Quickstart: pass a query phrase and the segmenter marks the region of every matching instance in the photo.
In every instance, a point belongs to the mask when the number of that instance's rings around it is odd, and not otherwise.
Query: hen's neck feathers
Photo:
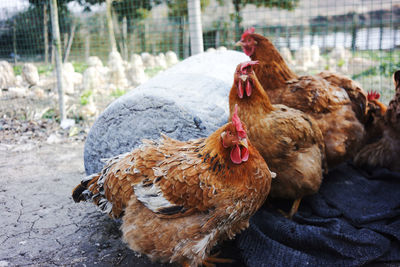
[[[279,52],[275,47],[269,40],[262,36],[257,34],[252,35],[257,42],[254,52],[250,57],[253,60],[259,60],[259,65],[254,66],[254,69],[258,78],[265,89],[274,89],[282,87],[289,80],[298,78],[298,76],[291,70],[282,57]]]

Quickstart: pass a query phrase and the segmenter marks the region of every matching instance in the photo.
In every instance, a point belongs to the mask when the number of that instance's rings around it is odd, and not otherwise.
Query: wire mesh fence
[[[394,70],[400,68],[400,0],[339,0],[335,1],[323,0],[201,0],[201,15],[204,45],[204,50],[222,47],[235,50],[234,44],[239,38],[244,29],[254,26],[257,32],[269,37],[280,50],[287,61],[298,72],[311,73],[327,69],[345,73],[357,80],[367,89],[381,90],[386,101],[390,99],[393,91],[391,76]],[[133,54],[149,53],[155,55],[172,51],[181,59],[191,56],[187,0],[110,0],[110,22],[107,21],[107,0],[58,0],[59,21],[61,36],[63,60],[73,62],[78,71],[83,72],[87,66],[87,59],[91,56],[96,56],[106,63],[112,50],[110,39],[114,38],[116,47],[124,61],[130,61]],[[0,58],[18,65],[25,62],[35,62],[40,68],[51,69],[54,64],[54,53],[48,0],[2,0],[0,18]],[[110,24],[114,33],[110,36]]]

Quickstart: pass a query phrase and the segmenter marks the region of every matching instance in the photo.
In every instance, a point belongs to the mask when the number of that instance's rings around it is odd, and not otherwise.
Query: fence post
[[[354,52],[356,48],[357,35],[357,31],[358,23],[359,18],[357,13],[353,13],[352,24],[352,37],[351,46],[352,52]]]
[[[43,6],[43,26],[44,40],[45,64],[48,64],[49,59],[48,61],[49,55],[48,54],[49,50],[48,35],[48,24],[47,26],[48,20],[47,7],[47,3],[44,3]]]
[[[289,49],[290,51],[291,49],[290,35],[290,31],[289,27],[291,26],[286,25],[285,35],[286,39],[286,45]]]
[[[303,47],[304,45],[304,28],[303,24],[301,25],[300,26],[300,47]]]
[[[191,51],[191,55],[195,55],[196,54],[201,53],[204,51],[203,44],[203,39],[202,28],[201,19],[200,0],[188,0],[188,11],[189,25],[190,37]]]
[[[379,33],[380,31],[379,36],[379,50],[382,50],[383,33],[384,28],[383,25],[383,18],[384,17],[380,16]]]
[[[87,62],[87,60],[90,56],[90,30],[88,29],[84,29],[83,32],[82,32],[85,37],[85,59]]]
[[[64,97],[62,83],[62,77],[61,54],[61,47],[59,27],[58,19],[57,0],[51,0],[50,2],[51,20],[53,37],[53,41],[55,50],[56,72],[57,76],[57,84],[59,100],[60,118],[61,122],[66,118],[65,111],[64,101]]]
[[[111,51],[117,51],[117,47],[115,38],[114,31],[112,15],[112,1],[114,0],[106,0],[106,14],[107,26],[108,30],[109,38],[111,49]]]
[[[17,46],[16,41],[17,43],[16,38],[16,21],[14,18],[13,23],[13,46],[14,60],[14,64],[18,63],[17,62]]]

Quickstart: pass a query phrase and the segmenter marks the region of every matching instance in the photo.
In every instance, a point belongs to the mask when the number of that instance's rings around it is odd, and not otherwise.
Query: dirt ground
[[[24,144],[14,145],[0,143],[0,211],[2,219],[2,226],[0,230],[0,266],[116,266],[153,266],[145,258],[139,259],[125,245],[120,238],[119,223],[112,220],[98,212],[92,204],[75,204],[70,196],[72,188],[78,183],[84,174],[83,159],[83,142],[29,145]]]

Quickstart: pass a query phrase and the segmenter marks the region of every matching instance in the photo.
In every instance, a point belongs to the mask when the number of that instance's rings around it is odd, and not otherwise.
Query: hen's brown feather
[[[367,96],[364,90],[357,83],[345,76],[337,73],[327,72],[329,71],[324,71],[316,75],[321,77],[325,80],[329,82],[329,83],[345,90],[351,101],[352,109],[356,115],[358,120],[363,123],[365,123],[365,114],[367,107]]]
[[[300,111],[283,105],[271,105],[268,96],[263,89],[256,76],[254,73],[248,75],[248,79],[250,79],[253,86],[253,90],[251,96],[244,95],[241,99],[237,93],[237,85],[235,81],[232,87],[228,98],[231,114],[236,103],[239,107],[239,116],[248,126],[248,134],[254,145],[259,151],[273,172],[276,172],[277,176],[272,182],[270,196],[293,199],[297,199],[310,194],[317,192],[322,181],[323,169],[326,165],[325,156],[325,149],[322,134],[316,123],[311,117]]]
[[[73,194],[75,200],[92,199],[103,211],[118,219],[124,212],[122,229],[125,240],[133,250],[148,255],[151,259],[166,262],[188,262],[194,266],[201,263],[215,243],[225,238],[231,238],[237,233],[247,227],[249,218],[261,206],[269,192],[271,180],[271,174],[265,162],[256,149],[249,143],[250,156],[247,162],[235,165],[230,159],[230,151],[222,146],[221,135],[224,130],[236,131],[230,122],[216,131],[210,137],[184,142],[178,141],[164,136],[160,142],[147,141],[140,147],[129,153],[110,159],[101,173],[92,176],[76,188]]]
[[[366,111],[366,94],[356,83],[345,77],[327,72],[323,72],[315,76],[298,76],[293,72],[289,68],[273,44],[266,38],[258,34],[251,34],[250,36],[257,42],[253,55],[250,56],[252,60],[256,60],[260,62],[259,66],[254,66],[255,73],[264,89],[267,93],[270,99],[273,104],[282,104],[302,111],[310,115],[315,119],[323,134],[326,147],[327,160],[329,167],[333,167],[343,161],[352,158],[358,150],[361,144],[365,134],[363,124]]]

